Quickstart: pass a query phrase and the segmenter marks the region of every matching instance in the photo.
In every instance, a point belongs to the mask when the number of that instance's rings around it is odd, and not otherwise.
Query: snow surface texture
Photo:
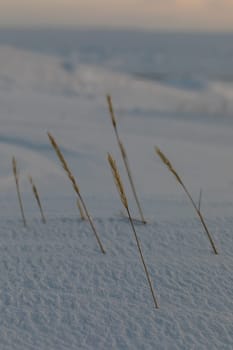
[[[232,349],[233,335],[232,312],[233,308],[232,273],[232,220],[218,220],[209,222],[220,251],[220,256],[214,256],[204,235],[198,221],[169,222],[151,223],[146,226],[140,225],[136,226],[160,305],[160,310],[155,309],[140,261],[134,240],[127,220],[117,219],[96,219],[95,222],[107,251],[106,256],[100,253],[89,225],[76,219],[60,217],[50,220],[46,226],[34,220],[28,229],[21,229],[21,223],[16,220],[8,220],[1,224],[1,260],[0,294],[1,326],[0,333],[1,349],[210,349]]]
[[[231,88],[215,82],[198,90],[185,90],[135,78],[99,67],[82,64],[70,67],[62,58],[0,46],[0,104],[1,108],[0,155],[0,188],[1,192],[0,255],[0,349],[18,350],[69,349],[162,349],[218,349],[231,350],[233,345],[233,250],[232,219],[233,205],[232,176],[233,172],[232,137],[233,124],[230,116],[233,109]],[[159,303],[159,310],[155,310],[128,220],[119,215],[121,207],[106,159],[107,151],[111,152],[117,160],[127,192],[133,216],[138,216],[130,191],[113,132],[105,99],[105,93],[112,93],[121,136],[127,149],[136,184],[149,225],[135,225]],[[48,141],[46,131],[50,131],[55,137],[76,177],[106,250],[106,255],[101,254],[89,224],[79,220],[73,190]],[[165,152],[177,169],[197,202],[200,186],[203,190],[202,210],[219,251],[218,257],[214,255],[201,225],[183,193],[167,170],[156,156],[154,150],[156,144]],[[16,157],[20,170],[20,182],[28,228],[22,228],[11,167],[12,154]],[[28,179],[31,173],[39,191],[47,220],[47,225],[41,224]]]

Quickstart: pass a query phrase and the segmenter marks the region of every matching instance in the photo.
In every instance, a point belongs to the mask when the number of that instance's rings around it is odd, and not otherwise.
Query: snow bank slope
[[[206,86],[202,91],[182,90],[152,82],[138,80],[125,74],[115,73],[99,67],[75,63],[71,70],[67,69],[67,63],[60,57],[49,56],[6,47],[0,47],[0,103],[1,107],[0,156],[1,161],[0,176],[0,188],[2,193],[14,195],[15,190],[11,167],[11,158],[14,153],[18,161],[21,172],[21,184],[24,195],[31,192],[27,177],[29,173],[34,177],[43,195],[58,196],[72,193],[71,188],[49,144],[46,132],[50,131],[56,138],[80,183],[80,187],[87,196],[99,197],[100,202],[104,196],[111,198],[115,194],[106,158],[107,151],[112,152],[121,166],[104,94],[111,92],[119,123],[120,134],[126,146],[140,196],[145,200],[150,196],[180,194],[176,185],[154,154],[154,145],[161,147],[184,177],[185,181],[196,199],[201,186],[204,190],[204,200],[224,200],[231,201],[233,163],[232,154],[232,119],[228,114],[232,115],[232,100],[230,87],[228,93],[219,86]]]

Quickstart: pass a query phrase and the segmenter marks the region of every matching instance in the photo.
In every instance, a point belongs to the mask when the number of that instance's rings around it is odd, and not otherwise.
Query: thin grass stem
[[[25,217],[23,205],[20,191],[19,186],[19,171],[18,169],[16,160],[14,156],[12,158],[12,164],[13,172],[15,180],[16,185],[17,195],[20,207],[21,214],[23,221],[23,223],[25,227],[27,226],[26,222],[26,218]]]
[[[199,197],[198,204],[198,209],[200,212],[201,208],[202,196],[202,189],[200,189]]]
[[[79,210],[80,215],[81,219],[81,220],[85,221],[86,219],[83,209],[83,208],[80,202],[79,198],[78,197],[76,203]]]
[[[133,222],[131,215],[129,211],[129,209],[126,209],[128,214],[130,223],[132,228],[137,245],[137,246],[140,256],[145,272],[149,286],[152,296],[155,306],[155,308],[159,308],[158,304],[153,288],[149,273],[146,265],[145,261],[140,244]]]
[[[115,161],[109,153],[108,155],[108,159],[111,169],[116,186],[122,203],[127,212],[130,223],[136,242],[140,257],[141,261],[143,265],[146,276],[152,296],[154,302],[155,308],[159,308],[158,304],[154,291],[151,281],[150,277],[145,261],[142,251],[139,239],[138,238],[133,221],[129,208],[128,203],[121,178]]]
[[[205,232],[209,240],[213,250],[216,255],[218,254],[215,244],[208,229],[203,217],[199,209],[195,203],[190,193],[187,188],[184,184],[181,178],[166,156],[161,151],[158,147],[155,147],[155,150],[157,154],[165,165],[167,166],[170,172],[172,172],[176,179],[180,184],[191,202],[203,226]]]
[[[33,193],[35,198],[40,211],[41,217],[42,222],[45,223],[46,223],[46,220],[43,210],[40,199],[38,191],[36,186],[31,176],[29,176],[29,181],[31,184]]]
[[[93,221],[89,213],[84,201],[74,176],[69,168],[67,163],[60,149],[53,136],[49,133],[48,132],[48,136],[52,146],[54,149],[60,161],[72,184],[74,190],[78,196],[79,199],[83,207],[85,213],[87,217],[94,234],[98,244],[102,253],[105,254],[105,251],[98,234],[93,222]]]

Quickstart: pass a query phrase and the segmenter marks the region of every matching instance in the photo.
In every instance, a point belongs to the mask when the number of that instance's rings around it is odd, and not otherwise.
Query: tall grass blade
[[[112,123],[116,137],[118,144],[127,174],[130,184],[133,193],[138,209],[141,219],[141,221],[146,225],[146,221],[144,217],[143,213],[138,197],[133,179],[132,174],[129,163],[128,157],[124,146],[121,140],[120,139],[118,131],[116,119],[113,107],[112,100],[110,95],[106,95],[110,115],[112,122]]]
[[[170,172],[174,175],[176,179],[182,187],[192,204],[204,228],[204,230],[209,240],[213,250],[216,255],[218,254],[215,244],[208,229],[203,217],[199,209],[195,203],[191,195],[186,187],[178,174],[175,169],[170,162],[166,156],[161,151],[158,147],[155,147],[155,150],[157,154],[165,165],[167,166]]]
[[[46,223],[45,215],[44,214],[40,199],[38,191],[36,186],[31,176],[29,176],[29,181],[31,184],[33,193],[37,203],[40,211],[41,217],[43,223]]]
[[[198,208],[200,212],[201,209],[202,195],[202,189],[200,189],[199,197],[198,204]]]
[[[49,133],[48,132],[48,136],[52,146],[54,149],[60,161],[72,184],[74,190],[78,196],[79,199],[84,210],[86,217],[87,217],[96,239],[101,251],[104,255],[105,251],[102,244],[92,219],[89,213],[82,196],[80,192],[79,188],[75,179],[65,160],[65,159],[58,146],[53,136]]]
[[[142,251],[139,239],[138,238],[129,208],[128,203],[125,192],[116,163],[115,161],[109,153],[108,155],[108,160],[118,192],[122,203],[127,212],[132,230],[134,235],[139,253],[144,269],[149,286],[155,306],[155,308],[159,308],[158,303],[155,295],[150,277],[145,261]]]
[[[17,195],[20,207],[21,214],[23,221],[24,226],[26,227],[26,221],[23,206],[21,195],[19,187],[19,169],[18,169],[16,160],[14,156],[12,158],[12,167],[15,180],[16,185]]]
[[[84,211],[81,204],[79,199],[77,197],[77,199],[76,203],[79,210],[80,216],[82,220],[86,220],[86,218],[84,212]]]

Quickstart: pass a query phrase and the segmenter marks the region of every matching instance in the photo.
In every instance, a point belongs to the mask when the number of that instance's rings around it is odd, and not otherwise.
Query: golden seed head
[[[63,155],[60,150],[60,149],[53,136],[48,132],[49,133],[47,133],[51,143],[58,157],[59,158],[62,165],[68,176],[71,181],[76,192],[79,193],[79,189],[75,179],[72,173],[67,164]]]
[[[111,169],[114,179],[115,183],[121,199],[122,203],[125,207],[126,208],[128,208],[128,204],[124,189],[120,176],[119,171],[118,171],[116,163],[112,156],[108,153],[108,161],[110,165]]]
[[[181,179],[176,171],[173,167],[169,160],[168,159],[161,150],[157,147],[155,147],[155,150],[158,155],[162,161],[168,168],[173,174],[176,178],[179,183],[182,184],[183,184]]]

